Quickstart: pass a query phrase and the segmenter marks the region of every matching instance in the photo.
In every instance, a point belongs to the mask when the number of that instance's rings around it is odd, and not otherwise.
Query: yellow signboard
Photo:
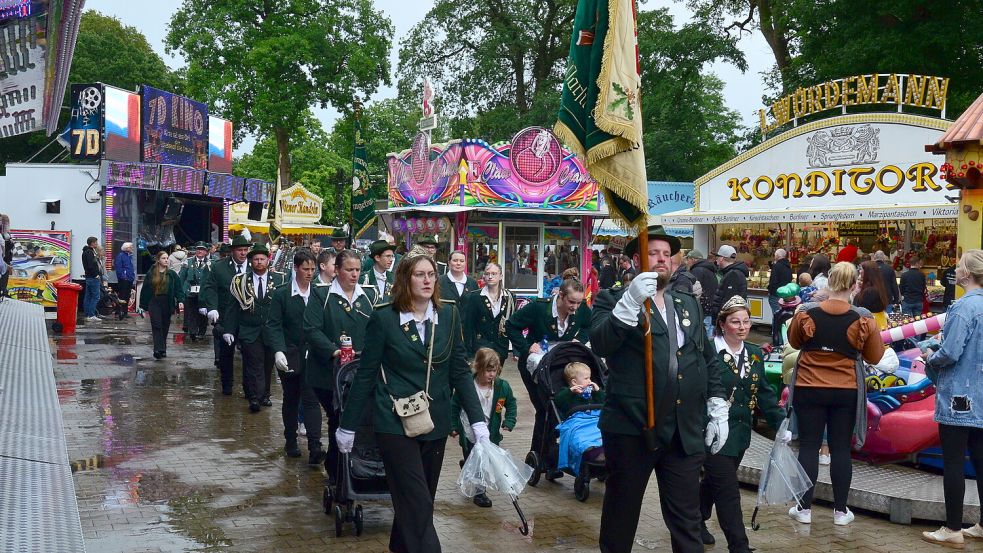
[[[301,183],[297,183],[280,192],[278,198],[284,224],[297,224],[306,225],[319,223],[322,211],[322,198],[310,192]],[[245,224],[250,222],[248,218],[249,204],[245,202],[230,204],[230,211],[229,224]],[[264,206],[259,221],[267,221],[267,210]]]

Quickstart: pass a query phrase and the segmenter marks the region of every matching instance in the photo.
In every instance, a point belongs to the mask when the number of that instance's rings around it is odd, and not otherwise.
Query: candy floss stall
[[[542,297],[551,289],[564,270],[574,266],[585,276],[590,265],[589,251],[593,218],[600,215],[598,185],[574,155],[546,128],[531,127],[518,132],[511,141],[491,144],[479,139],[454,140],[443,144],[430,144],[427,133],[417,134],[411,149],[388,156],[388,208],[379,212],[384,224],[395,237],[399,246],[408,248],[426,236],[438,241],[438,261],[446,261],[450,251],[459,250],[466,252],[469,274],[479,280],[487,262],[494,261],[502,266],[507,287],[524,297]]]

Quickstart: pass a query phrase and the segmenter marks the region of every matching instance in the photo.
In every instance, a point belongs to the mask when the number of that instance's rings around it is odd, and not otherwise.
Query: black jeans
[[[119,280],[116,285],[116,291],[120,302],[117,307],[118,309],[117,314],[119,319],[124,319],[127,315],[129,310],[128,307],[131,296],[133,285],[133,281]]]
[[[305,382],[304,372],[285,373],[277,370],[283,390],[282,418],[284,426],[284,436],[288,443],[297,442],[298,413],[301,407],[303,408],[308,445],[308,449],[321,449],[321,415],[318,400],[311,387]]]
[[[389,549],[395,553],[441,553],[441,546],[433,522],[434,501],[445,450],[446,438],[428,441],[418,440],[400,435],[376,433],[376,440],[382,456],[395,514],[390,537]]]
[[[313,387],[312,392],[315,396],[327,415],[328,423],[327,450],[327,455],[325,463],[328,474],[329,480],[332,483],[336,482],[336,478],[338,465],[338,452],[335,438],[339,423],[340,418],[334,407],[333,390],[323,388]]]
[[[518,364],[518,371],[535,411],[534,416],[534,425],[530,450],[538,452],[543,451],[543,442],[546,423],[547,406],[543,402],[538,387],[533,378],[526,368],[528,354],[519,357]],[[548,462],[546,466],[555,466]]]
[[[653,470],[656,474],[663,517],[671,537],[672,550],[676,553],[702,553],[704,549],[700,536],[700,485],[699,472],[706,454],[686,455],[677,434],[669,447],[653,452],[647,448],[643,437],[602,432],[608,474],[604,496],[599,540],[601,553],[626,553],[632,549],[639,520],[644,493]]]
[[[943,455],[943,483],[946,511],[946,526],[952,530],[958,530],[962,527],[965,487],[964,463],[967,449],[977,474],[977,486],[979,495],[983,498],[983,437],[983,429],[939,424],[939,433]]]
[[[243,381],[247,399],[251,402],[269,398],[272,375],[273,357],[274,352],[260,339],[254,342],[240,344],[243,358]],[[296,415],[293,420],[296,424]]]
[[[713,506],[717,505],[717,516],[719,524],[726,537],[729,553],[750,553],[749,543],[744,524],[741,507],[741,499],[737,471],[744,453],[739,457],[720,455],[708,455],[703,464],[704,473],[700,488],[700,507],[703,520],[708,520],[711,516]]]
[[[166,353],[166,349],[167,337],[171,320],[171,306],[168,300],[168,296],[166,295],[157,295],[152,298],[149,305],[154,352]]]
[[[799,462],[812,482],[816,482],[818,474],[818,455],[825,429],[831,458],[830,473],[832,484],[835,510],[846,513],[848,496],[852,479],[852,463],[851,458],[852,436],[856,420],[857,390],[851,389],[795,387],[793,405],[799,429]],[[803,496],[802,509],[811,508],[815,486]]]

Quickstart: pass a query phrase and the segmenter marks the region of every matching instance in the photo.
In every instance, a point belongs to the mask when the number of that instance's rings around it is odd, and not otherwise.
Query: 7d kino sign
[[[696,212],[775,212],[779,211],[856,209],[877,206],[927,206],[950,205],[945,197],[953,187],[942,178],[939,169],[942,159],[925,152],[925,145],[935,143],[951,122],[908,114],[888,113],[840,116],[804,125],[772,138],[697,180],[698,194]]]

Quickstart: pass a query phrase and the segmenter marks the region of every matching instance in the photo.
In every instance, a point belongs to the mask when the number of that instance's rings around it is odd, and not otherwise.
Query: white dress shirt
[[[268,272],[263,274],[253,273],[253,284],[254,290],[258,299],[259,295],[260,285],[262,283],[263,296],[264,298],[270,293],[269,286]]]
[[[566,331],[568,325],[569,315],[568,315],[561,320],[558,310],[557,300],[559,296],[555,296],[552,302],[552,316],[556,319],[557,323],[557,336],[562,337]]]
[[[682,325],[680,323],[679,318],[674,309],[672,312],[675,319],[675,323],[677,339],[677,344],[679,348],[682,348],[685,338]],[[667,313],[665,308],[658,308],[659,313],[668,327],[667,318]],[[669,305],[672,300],[667,298],[665,301],[665,305]]]
[[[342,298],[352,306],[353,306],[359,297],[365,295],[365,293],[360,285],[356,284],[351,301],[348,300],[348,295],[339,284],[336,278],[331,284],[329,290],[329,294],[335,294]]]
[[[448,272],[447,276],[450,281],[456,285],[459,296],[463,295],[465,286],[467,281],[467,274],[463,272],[460,280],[456,280],[452,272]]]
[[[425,321],[430,320],[434,328],[438,323],[438,318],[437,313],[432,302],[429,302],[423,321],[416,321],[414,312],[401,312],[399,318],[399,323],[401,326],[411,321],[415,323],[418,334],[423,342],[426,342],[425,328],[426,330]]]
[[[727,351],[733,356],[735,365],[736,364],[745,350],[743,341],[740,348],[736,351],[733,351],[722,336],[714,336],[714,342],[716,351]],[[741,363],[739,370],[741,379],[745,377],[746,372],[745,367],[746,363]]]
[[[380,296],[381,297],[385,295],[385,289],[387,282],[387,272],[379,273],[373,266],[373,271],[375,276],[376,282],[376,286],[378,289]]]
[[[311,288],[310,283],[305,291],[301,290],[295,278],[291,280],[291,296],[300,295],[307,306],[307,302],[308,304]]]
[[[493,317],[497,317],[501,311],[502,298],[504,297],[504,293],[500,290],[498,299],[492,298],[489,293],[487,287],[481,289],[479,294],[489,299],[490,305],[491,303]]]

